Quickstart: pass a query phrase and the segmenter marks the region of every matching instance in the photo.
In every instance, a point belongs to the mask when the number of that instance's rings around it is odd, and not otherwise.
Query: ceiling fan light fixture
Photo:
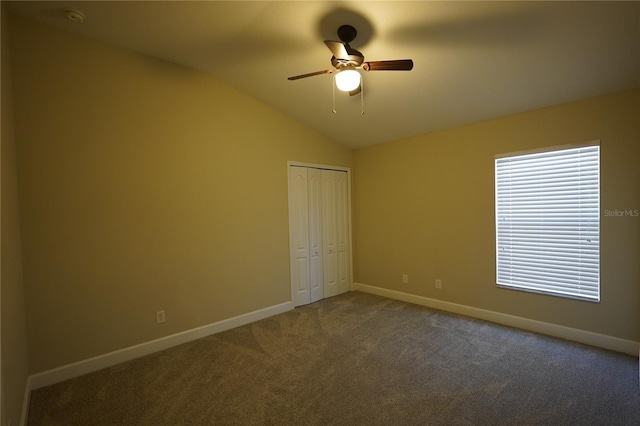
[[[345,69],[335,74],[335,81],[336,85],[339,90],[348,92],[357,89],[360,85],[361,79],[361,75],[357,70],[353,69]]]

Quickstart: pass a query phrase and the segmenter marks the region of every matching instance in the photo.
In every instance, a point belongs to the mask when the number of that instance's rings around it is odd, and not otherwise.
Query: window
[[[600,301],[599,265],[599,141],[578,147],[558,148],[541,152],[496,156],[495,163],[496,219],[496,279],[498,287],[528,291],[592,301]]]

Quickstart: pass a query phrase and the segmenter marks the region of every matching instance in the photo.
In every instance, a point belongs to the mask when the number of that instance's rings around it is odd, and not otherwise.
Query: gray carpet
[[[292,311],[32,392],[29,425],[351,425],[640,425],[640,400],[637,358],[539,335],[359,292],[351,292],[296,309]]]

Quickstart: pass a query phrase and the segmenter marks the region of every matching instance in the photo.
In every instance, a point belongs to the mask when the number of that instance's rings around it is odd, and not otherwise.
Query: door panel
[[[310,304],[324,298],[323,279],[322,233],[322,231],[321,171],[317,169],[308,169],[309,230],[310,270],[309,282],[310,290]]]
[[[296,306],[310,303],[309,278],[309,254],[308,231],[308,195],[307,168],[292,167],[290,171],[290,221],[290,233],[291,257],[290,261],[291,267],[291,274],[294,304]]]
[[[324,270],[324,287],[325,297],[333,296],[339,294],[338,276],[337,247],[337,235],[336,222],[337,216],[336,207],[336,185],[335,172],[328,170],[322,170],[323,229],[323,240],[325,265]]]
[[[335,186],[336,190],[335,198],[336,206],[336,229],[338,260],[338,282],[339,292],[343,293],[350,290],[349,233],[349,216],[348,189],[347,172],[334,172],[336,182]]]

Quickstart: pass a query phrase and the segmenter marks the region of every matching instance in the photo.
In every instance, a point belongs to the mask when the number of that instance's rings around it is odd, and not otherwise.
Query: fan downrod
[[[357,31],[356,30],[353,26],[349,25],[343,25],[338,28],[338,29],[337,33],[340,40],[345,43],[349,43],[355,39],[357,35]]]

